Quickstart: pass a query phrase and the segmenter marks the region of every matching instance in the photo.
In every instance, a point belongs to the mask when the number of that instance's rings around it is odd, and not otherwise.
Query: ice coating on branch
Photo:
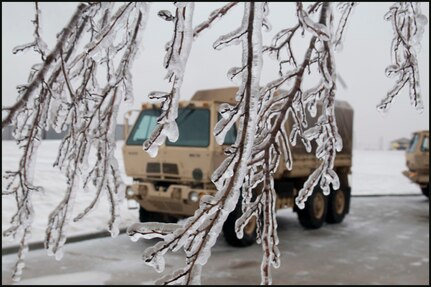
[[[244,27],[241,27],[233,31],[228,34],[222,36],[217,39],[213,45],[213,49],[220,50],[231,45],[237,45],[241,43],[243,38],[247,35],[246,31]]]
[[[154,267],[160,272],[164,268],[163,255],[169,250],[175,251],[183,248],[187,256],[186,266],[162,278],[158,283],[171,284],[189,284],[200,283],[201,270],[203,265],[207,262],[217,238],[228,215],[235,207],[239,197],[239,192],[247,172],[247,159],[251,156],[256,124],[257,102],[259,95],[259,81],[262,64],[261,53],[262,45],[261,32],[263,12],[263,3],[244,3],[244,18],[239,30],[248,31],[240,40],[243,47],[243,61],[244,71],[240,73],[242,81],[236,96],[238,102],[236,106],[222,105],[220,112],[222,116],[219,125],[215,132],[220,142],[229,126],[238,121],[238,147],[231,147],[229,155],[212,176],[218,190],[214,196],[206,196],[202,198],[199,209],[186,221],[182,227],[165,236],[164,240],[147,249],[144,254],[144,259],[146,263]]]
[[[103,54],[102,52],[111,46],[116,36],[116,33],[126,25],[126,21],[128,20],[129,14],[133,8],[133,4],[129,2],[120,7],[117,11],[112,17],[113,21],[108,25],[104,26],[96,38],[91,42],[84,47],[88,56],[98,61]]]
[[[233,67],[228,71],[227,76],[227,78],[233,82],[233,83],[238,84],[241,82],[241,73],[244,69],[244,67]]]
[[[182,226],[178,224],[167,223],[153,222],[147,222],[145,223],[135,223],[129,226],[127,230],[127,233],[130,237],[132,241],[136,241],[140,238],[148,239],[157,238],[163,238]]]
[[[44,188],[33,185],[35,162],[36,164],[37,151],[42,140],[43,131],[46,127],[48,120],[49,101],[44,97],[40,95],[41,91],[38,88],[35,92],[36,96],[28,101],[21,111],[18,112],[12,122],[13,130],[13,135],[23,152],[16,171],[6,171],[4,177],[4,189],[1,195],[14,195],[17,206],[17,211],[12,217],[10,221],[11,226],[4,231],[3,235],[20,241],[20,246],[17,256],[18,256],[12,277],[14,281],[19,281],[21,277],[23,269],[25,265],[24,260],[25,256],[28,251],[28,243],[31,237],[32,224],[34,217],[34,211],[32,199],[33,192],[41,192]],[[21,93],[27,90],[20,90]],[[32,77],[28,78],[31,82]]]
[[[207,20],[196,26],[193,34],[194,38],[197,38],[199,34],[200,34],[205,30],[211,28],[212,24],[216,23],[219,19],[225,15],[231,8],[235,6],[239,2],[230,2],[224,6],[211,12]]]
[[[330,37],[330,34],[327,27],[323,24],[314,22],[309,16],[307,12],[306,11],[302,9],[302,5],[296,4],[299,6],[297,10],[297,14],[299,22],[303,28],[304,28],[322,41],[329,41]]]
[[[160,10],[157,15],[163,19],[163,20],[168,21],[172,21],[176,18],[171,14],[171,12],[167,10]]]
[[[230,112],[225,112],[221,119],[220,120],[216,125],[214,129],[214,133],[216,140],[217,144],[222,145],[224,141],[225,137],[227,133],[230,129],[233,126],[240,116],[240,112],[231,113],[233,114],[229,117]]]
[[[147,18],[148,3],[130,3],[121,7],[111,16],[113,3],[88,3],[79,5],[72,18],[58,36],[58,42],[52,51],[44,51],[43,41],[40,37],[39,17],[40,12],[36,3],[35,43],[39,43],[39,52],[45,62],[33,65],[28,84],[20,87],[19,92],[25,100],[23,105],[17,109],[13,122],[15,129],[13,135],[24,151],[20,161],[19,172],[6,172],[6,178],[11,181],[4,194],[14,194],[19,208],[12,220],[12,227],[5,231],[8,235],[22,237],[14,279],[17,280],[22,272],[23,262],[31,229],[33,210],[31,202],[32,192],[41,191],[42,187],[36,187],[32,185],[33,171],[37,149],[42,139],[42,131],[53,127],[57,132],[68,131],[60,145],[58,155],[54,165],[59,167],[64,174],[68,184],[63,199],[49,216],[46,233],[45,246],[49,255],[54,255],[59,260],[63,255],[62,247],[66,241],[68,226],[70,222],[75,200],[81,190],[95,191],[94,200],[74,220],[80,219],[96,207],[102,195],[106,195],[110,204],[107,227],[113,236],[119,233],[120,206],[124,196],[124,192],[117,161],[114,157],[116,119],[121,101],[132,97],[131,67],[141,42],[143,29]],[[98,160],[91,166],[87,158],[93,153]],[[88,41],[87,45],[79,43],[84,38]],[[117,36],[121,38],[119,45],[115,44]],[[100,85],[100,78],[106,78],[105,82]],[[98,66],[108,67],[105,69],[97,69]],[[83,36],[88,32],[89,37]]]
[[[359,3],[355,2],[339,2],[337,5],[338,10],[340,11],[341,15],[338,26],[337,26],[333,42],[335,50],[340,51],[342,50],[342,43],[344,40],[344,33],[347,28],[347,24],[349,17],[352,14],[354,7]]]
[[[390,7],[390,9],[385,16],[385,20],[390,21],[392,24],[394,35],[392,42],[391,49],[392,63],[386,68],[385,72],[388,77],[396,78],[395,84],[377,106],[377,109],[381,112],[387,112],[392,104],[393,100],[401,91],[407,85],[411,104],[419,113],[423,113],[424,107],[420,92],[419,69],[417,59],[417,53],[420,49],[420,43],[425,27],[428,22],[426,16],[421,13],[420,3],[414,2],[397,2]]]
[[[176,10],[174,23],[174,34],[171,41],[166,44],[166,53],[164,61],[164,65],[167,70],[167,74],[166,78],[173,84],[170,92],[151,92],[148,97],[155,102],[161,103],[162,108],[162,112],[157,121],[157,125],[149,138],[143,143],[143,149],[147,151],[152,158],[157,155],[159,146],[162,145],[167,137],[174,142],[178,139],[178,128],[175,122],[178,115],[178,102],[180,98],[180,93],[186,66],[191,48],[193,39],[193,29],[192,25],[194,6],[194,2],[180,3],[182,2],[175,2]]]

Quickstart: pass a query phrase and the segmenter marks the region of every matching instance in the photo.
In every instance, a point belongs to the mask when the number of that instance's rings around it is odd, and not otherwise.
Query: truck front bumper
[[[199,206],[199,201],[202,196],[208,194],[214,194],[215,190],[191,188],[190,186],[184,185],[172,184],[166,188],[162,187],[156,188],[153,183],[143,182],[137,182],[126,187],[126,198],[130,200],[136,200],[142,207],[148,211],[157,212],[168,214],[176,215],[189,216],[193,215],[196,210]]]
[[[429,174],[420,173],[416,172],[408,171],[410,170],[406,170],[402,172],[402,173],[413,182],[418,184],[422,187],[425,187],[429,182]]]

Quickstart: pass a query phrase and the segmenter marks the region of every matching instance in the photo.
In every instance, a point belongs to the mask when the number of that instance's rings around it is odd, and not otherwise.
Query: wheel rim
[[[254,233],[256,226],[256,218],[253,216],[249,221],[245,227],[244,228],[244,233],[250,236],[251,235]]]
[[[316,193],[316,194],[313,201],[313,210],[315,217],[315,218],[320,219],[322,218],[324,213],[325,201],[322,193]]]
[[[341,214],[344,212],[345,206],[345,197],[344,192],[343,192],[340,190],[338,190],[335,195],[335,210],[337,214]]]

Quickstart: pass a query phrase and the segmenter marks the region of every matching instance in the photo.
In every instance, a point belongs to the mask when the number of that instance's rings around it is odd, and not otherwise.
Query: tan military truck
[[[413,133],[409,146],[406,151],[405,155],[406,159],[406,163],[408,170],[402,172],[407,177],[412,181],[420,186],[423,194],[429,198],[429,130],[424,130]]]
[[[156,158],[151,158],[143,149],[143,142],[147,139],[154,128],[161,108],[150,104],[143,104],[135,123],[129,132],[128,122],[131,112],[127,113],[125,119],[125,143],[123,147],[124,162],[126,174],[133,178],[133,184],[127,187],[126,199],[138,201],[140,208],[140,220],[144,222],[151,221],[174,222],[180,218],[193,215],[199,204],[200,197],[206,194],[213,194],[217,191],[210,179],[213,172],[225,158],[224,149],[235,142],[236,134],[235,126],[227,133],[224,144],[220,146],[216,142],[212,132],[215,125],[219,119],[218,108],[221,103],[234,103],[234,98],[237,87],[197,91],[190,101],[180,102],[177,121],[179,129],[179,139],[175,142],[166,141],[160,148]],[[277,209],[292,208],[297,212],[300,223],[306,228],[319,228],[325,223],[340,223],[349,211],[350,199],[350,187],[347,175],[351,174],[353,110],[348,103],[339,101],[334,108],[339,132],[343,140],[343,150],[337,154],[334,168],[340,179],[340,189],[332,192],[326,197],[318,187],[308,199],[304,209],[300,210],[294,205],[294,200],[307,177],[320,164],[313,152],[308,154],[301,143],[292,148],[293,168],[289,171],[281,163],[275,176],[275,187],[277,194]],[[246,227],[242,240],[236,237],[234,229],[235,219],[241,215],[241,209],[238,205],[225,222],[223,229],[225,239],[233,246],[247,246],[254,242],[256,225],[252,223]],[[309,119],[309,125],[315,122],[318,116]],[[287,132],[293,123],[288,121]]]

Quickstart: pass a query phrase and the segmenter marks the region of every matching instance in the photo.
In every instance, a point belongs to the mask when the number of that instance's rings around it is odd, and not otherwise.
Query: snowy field
[[[421,194],[420,188],[411,182],[401,174],[405,167],[404,151],[388,151],[354,150],[353,155],[353,163],[351,179],[352,195],[393,194]],[[36,213],[33,226],[32,242],[43,241],[44,234],[49,214],[63,198],[66,185],[64,175],[57,169],[52,167],[60,141],[45,141],[41,144],[35,169],[35,185],[44,187],[44,191],[39,194],[33,194],[33,200]],[[97,208],[77,223],[71,222],[68,231],[69,236],[95,232],[105,230],[108,219],[109,206],[106,197],[102,199]],[[6,170],[14,170],[18,164],[20,152],[14,141],[2,141],[2,176]],[[16,208],[15,202],[11,196],[3,196],[2,201],[2,231],[9,227],[9,222]],[[138,213],[136,209],[128,210],[126,200],[122,206],[122,218],[120,228],[125,227],[134,222],[138,221]],[[77,198],[73,214],[76,215],[91,202],[94,194],[82,192]],[[122,159],[121,147],[123,142],[119,141],[117,145],[116,154],[124,181],[129,184],[132,180],[125,175]],[[9,241],[2,236],[2,247],[15,245],[18,243]],[[4,183],[2,179],[2,189]]]

